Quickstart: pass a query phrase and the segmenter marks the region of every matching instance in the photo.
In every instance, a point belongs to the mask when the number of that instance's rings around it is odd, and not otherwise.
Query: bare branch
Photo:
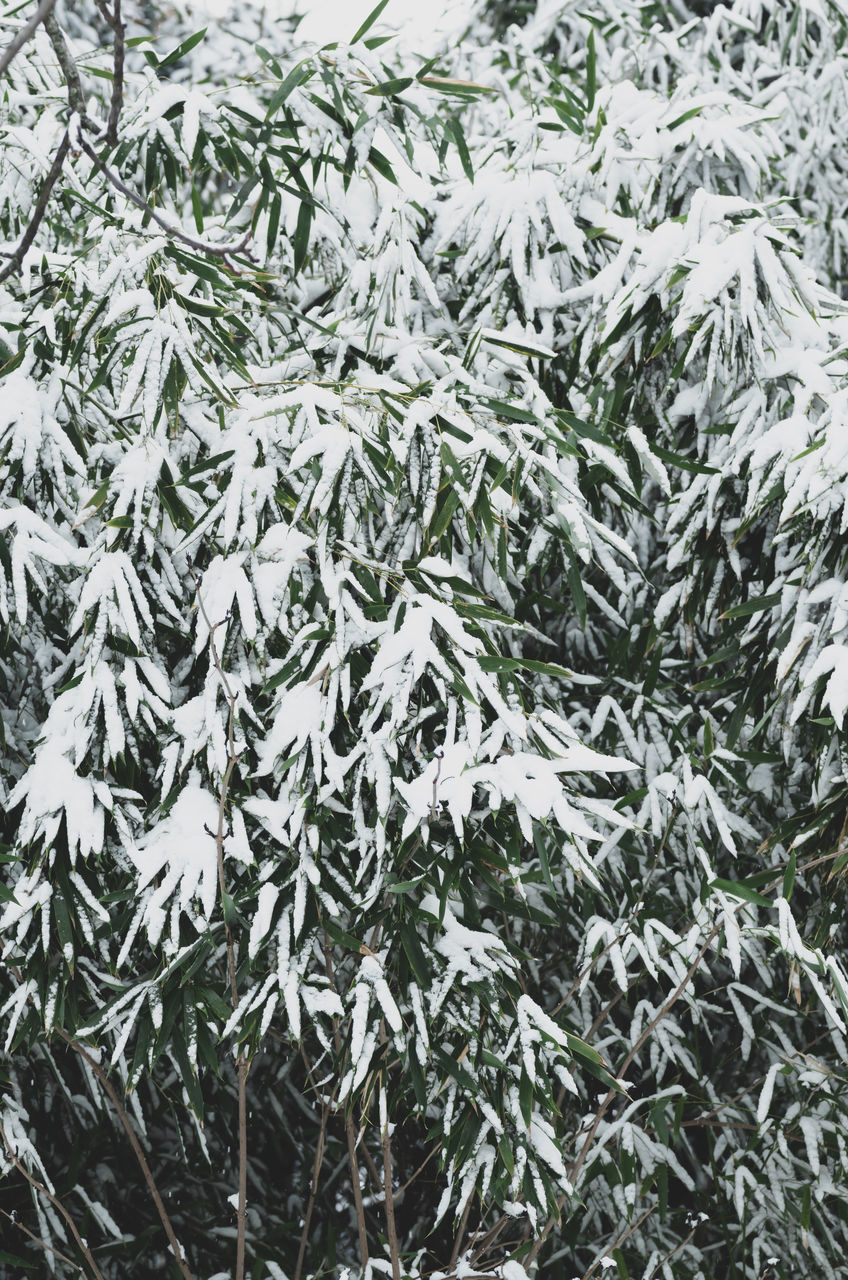
[[[345,1126],[353,1196],[357,1226],[361,1264],[364,1272],[369,1259],[366,1225],[362,1192],[359,1180],[359,1169],[356,1151],[356,1134],[352,1112],[347,1110],[345,1118]],[[331,956],[331,949],[325,935],[324,957],[327,976],[334,990],[336,985]],[[337,1055],[341,1058],[341,1039],[338,1016],[333,1021],[334,1042]],[[367,1156],[367,1151],[363,1145],[363,1150]]]
[[[0,1125],[0,1135],[9,1157],[13,1164],[31,1186],[45,1196],[67,1223],[77,1245],[96,1280],[104,1280],[103,1275],[96,1263],[86,1243],[81,1237],[72,1217],[59,1199],[41,1182],[30,1173],[16,1155],[7,1137],[1,1122]]]
[[[388,1102],[385,1084],[385,1078],[381,1082],[381,1095],[382,1127],[381,1140],[384,1172],[383,1179],[383,1189],[387,1234],[390,1252],[393,1280],[401,1280],[399,1249],[394,1210],[394,1202],[392,1186],[392,1170],[391,1137],[388,1118]]]
[[[54,186],[60,175],[70,147],[68,134],[65,133],[54,158],[51,168],[42,183],[32,216],[17,249],[13,251],[8,262],[0,273],[0,284],[19,269],[27,252],[32,244],[45,213]]]
[[[146,201],[123,182],[119,176],[102,161],[88,141],[80,137],[81,148],[108,180],[110,184],[138,208],[147,214],[166,235],[181,242],[198,251],[218,256],[225,260],[240,253],[244,253],[252,238],[250,230],[238,241],[223,245],[216,245],[191,236],[172,224],[170,220],[159,213]]]
[[[185,1280],[193,1280],[192,1274],[184,1259],[177,1238],[145,1156],[129,1118],[112,1083],[102,1065],[77,1041],[61,1028],[57,1026],[53,1029],[77,1054],[83,1058],[97,1077],[114,1106],[132,1147],[155,1205],[175,1258]]]
[[[0,1209],[1,1213],[16,1227],[32,1240],[37,1246],[51,1253],[84,1276],[84,1271],[82,1267],[56,1248],[40,1238],[23,1223],[18,1220],[14,1213],[10,1214],[4,1209]]]
[[[214,834],[217,851],[218,876],[225,930],[232,1003],[234,1011],[239,1009],[239,1001],[235,961],[235,947],[230,925],[224,867],[225,817],[230,781],[238,760],[234,732],[236,697],[222,666],[215,642],[214,632],[221,623],[211,623],[200,593],[200,578],[192,572],[195,582],[198,610],[209,631],[209,641],[213,664],[222,684],[228,705],[227,740],[227,761],[222,780],[219,800],[217,830]],[[247,1166],[247,1128],[246,1085],[249,1063],[244,1050],[237,1053],[239,1167],[237,1225],[236,1280],[244,1280],[245,1268]]]
[[[77,114],[81,122],[87,127],[93,126],[85,111],[85,98],[78,70],[54,14],[51,10],[45,18],[44,23],[66,81],[69,105],[72,112]]]
[[[301,1280],[310,1225],[316,1197],[325,1144],[327,1125],[334,1094],[332,1099],[323,1105],[321,1122],[315,1154],[310,1191],[301,1236],[298,1255],[294,1275],[294,1280]]]
[[[113,71],[112,92],[109,116],[105,137],[108,145],[115,146],[118,140],[117,127],[123,100],[123,78],[125,45],[124,40],[125,26],[122,20],[121,9],[121,0],[113,0],[113,12],[110,12],[104,0],[96,0],[98,8],[114,34],[113,53]]]
[[[14,59],[35,32],[37,28],[52,12],[56,0],[42,0],[34,16],[28,20],[0,57],[0,75],[4,74]]]

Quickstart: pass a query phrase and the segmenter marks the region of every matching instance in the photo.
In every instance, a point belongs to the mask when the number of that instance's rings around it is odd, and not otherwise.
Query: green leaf
[[[781,603],[782,593],[778,592],[768,596],[755,598],[728,609],[720,616],[722,620],[743,617],[774,608]]]
[[[717,889],[729,895],[760,906],[771,908],[774,904],[768,899],[744,882],[733,882],[720,878],[716,878],[709,882],[708,889]]]
[[[791,897],[795,881],[797,861],[794,847],[790,852],[783,878],[782,891],[782,896],[788,901]]]
[[[519,1104],[523,1119],[528,1130],[530,1126],[533,1108],[533,1100],[534,1092],[532,1083],[523,1063],[522,1063],[520,1076],[519,1089]]]
[[[379,0],[378,4],[371,10],[350,40],[351,45],[356,44],[371,28],[381,15],[388,4],[388,0]]]
[[[270,99],[266,112],[266,119],[270,119],[279,109],[293,90],[309,80],[314,73],[314,67],[306,64],[311,60],[303,60],[290,71]]]
[[[293,240],[294,258],[294,271],[297,275],[302,269],[306,261],[310,231],[313,213],[311,206],[302,202],[299,211]]]
[[[453,140],[457,148],[463,169],[467,178],[473,183],[474,173],[469,151],[462,126],[458,119],[452,118],[446,122],[445,131]]]
[[[412,77],[399,77],[378,84],[366,90],[366,94],[378,96],[394,96],[399,94],[411,86],[414,82]]]
[[[170,53],[163,59],[156,64],[158,71],[161,71],[172,65],[178,61],[199,44],[204,37],[207,29],[203,29],[189,37],[180,44]]]
[[[588,38],[586,68],[586,95],[587,109],[590,113],[594,105],[596,90],[596,56],[594,30],[592,30]]]

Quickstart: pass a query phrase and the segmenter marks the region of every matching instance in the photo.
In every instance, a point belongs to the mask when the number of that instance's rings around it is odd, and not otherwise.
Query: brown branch
[[[81,1274],[85,1274],[83,1268],[52,1245],[43,1240],[33,1232],[15,1216],[0,1207],[0,1212],[16,1227],[32,1240],[37,1246],[51,1253]]]
[[[55,1026],[54,1030],[72,1050],[83,1058],[97,1077],[115,1108],[121,1123],[127,1135],[158,1213],[161,1222],[169,1241],[174,1256],[185,1280],[193,1280],[192,1274],[182,1255],[182,1251],[150,1168],[129,1117],[105,1069],[87,1050],[82,1044],[75,1040],[59,1026]]]
[[[356,1134],[352,1112],[346,1108],[345,1127],[354,1203],[361,1263],[363,1272],[367,1266],[369,1255],[364,1207],[359,1177],[359,1168],[356,1153]],[[324,959],[327,975],[333,989],[337,991],[329,941],[325,933]],[[334,1041],[337,1057],[341,1059],[342,1048],[338,1017],[334,1017],[333,1022]],[[367,1150],[363,1146],[363,1151],[368,1155]]]
[[[118,140],[117,127],[123,100],[123,80],[125,45],[124,38],[125,28],[121,14],[121,0],[113,0],[113,12],[110,12],[104,0],[96,0],[97,6],[105,20],[114,33],[113,52],[113,71],[112,92],[109,115],[105,138],[108,145],[115,146]]]
[[[448,1269],[451,1270],[455,1267],[459,1257],[462,1243],[465,1237],[473,1199],[473,1191],[469,1193],[456,1233]]]
[[[9,262],[0,273],[0,284],[12,274],[19,269],[28,250],[33,242],[39,226],[44,216],[54,185],[58,179],[70,147],[69,139],[66,131],[59,146],[50,169],[42,183],[32,216],[17,249],[11,253]]]
[[[223,669],[215,643],[214,632],[221,623],[211,624],[200,593],[200,578],[195,575],[197,607],[209,631],[209,641],[213,664],[222,684],[228,705],[227,736],[227,761],[222,780],[219,800],[217,830],[213,834],[216,845],[219,887],[225,926],[227,955],[233,1010],[238,1011],[239,1001],[235,961],[235,947],[231,929],[224,869],[225,814],[230,782],[239,757],[235,749],[234,731],[236,698]],[[236,1280],[245,1280],[247,1167],[247,1128],[246,1085],[249,1063],[244,1050],[239,1050],[237,1054],[238,1104],[238,1145],[239,1149],[237,1227]]]
[[[381,1139],[384,1172],[383,1187],[387,1235],[389,1245],[393,1280],[401,1280],[398,1239],[395,1220],[392,1184],[392,1170],[391,1137],[389,1130],[388,1111],[388,1102],[385,1084],[385,1079],[381,1080],[382,1100],[384,1111]]]
[[[299,1249],[294,1276],[294,1280],[301,1280],[310,1225],[316,1199],[321,1166],[323,1161],[327,1125],[333,1098],[330,1102],[324,1104],[314,1160],[310,1191],[300,1241]]]
[[[85,108],[85,98],[78,70],[53,12],[52,8],[43,21],[67,84],[68,103],[72,112],[77,114],[82,124],[92,128],[92,122],[87,115]]]
[[[24,25],[0,57],[0,75],[3,75],[14,59],[35,32],[37,28],[51,13],[56,0],[43,0],[35,14]]]
[[[42,1183],[30,1173],[16,1155],[7,1137],[1,1122],[0,1124],[0,1135],[9,1157],[13,1164],[32,1187],[44,1195],[65,1220],[69,1227],[76,1243],[96,1280],[104,1280],[103,1275],[96,1263],[86,1243],[82,1238],[69,1212],[58,1198]]]
[[[245,251],[252,238],[252,232],[248,231],[240,240],[224,245],[216,245],[189,235],[174,225],[154,209],[150,204],[124,183],[120,177],[102,161],[88,141],[81,137],[79,141],[80,147],[114,188],[122,194],[134,205],[145,213],[169,237],[177,240],[198,251],[218,256],[225,260],[230,257]]]
[[[617,1238],[614,1244],[604,1251],[584,1274],[581,1280],[589,1280],[600,1264],[602,1257],[611,1254],[627,1240],[655,1210],[658,1205],[652,1204],[645,1210],[633,1224]]]
[[[638,1038],[617,1071],[617,1079],[622,1078],[646,1041],[681,996],[698,969],[704,956],[723,926],[715,924],[683,978]],[[568,1171],[569,1180],[573,1185],[586,1159],[592,1142],[604,1116],[617,1093],[616,1089],[610,1089],[595,1114],[580,1151]],[[549,1217],[543,1229],[523,1261],[525,1267],[532,1263],[553,1228],[570,1192],[559,1197],[556,1203],[556,1214]]]

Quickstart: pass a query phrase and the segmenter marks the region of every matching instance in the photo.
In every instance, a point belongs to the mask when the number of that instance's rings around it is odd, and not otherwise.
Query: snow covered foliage
[[[420,51],[373,19],[315,46],[258,7],[202,21],[191,2],[8,3],[0,11],[0,721],[4,748],[0,782],[0,1274],[212,1277],[586,1277],[615,1266],[619,1277],[762,1280],[843,1275],[848,1245],[846,1170],[848,712],[848,179],[843,159],[848,23],[845,0],[474,1],[457,29]]]

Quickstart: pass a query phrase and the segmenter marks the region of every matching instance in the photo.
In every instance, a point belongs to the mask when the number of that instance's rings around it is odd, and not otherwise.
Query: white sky
[[[325,43],[335,40],[349,40],[376,4],[378,0],[245,0],[248,4],[264,8],[270,13],[303,13],[304,17],[299,29],[305,40]],[[451,26],[451,16],[458,23],[466,6],[463,0],[390,0],[378,23],[401,29],[421,47],[421,52],[425,52],[444,15],[449,14],[446,20]],[[230,7],[230,0],[201,0],[202,5],[212,14],[224,12]]]

